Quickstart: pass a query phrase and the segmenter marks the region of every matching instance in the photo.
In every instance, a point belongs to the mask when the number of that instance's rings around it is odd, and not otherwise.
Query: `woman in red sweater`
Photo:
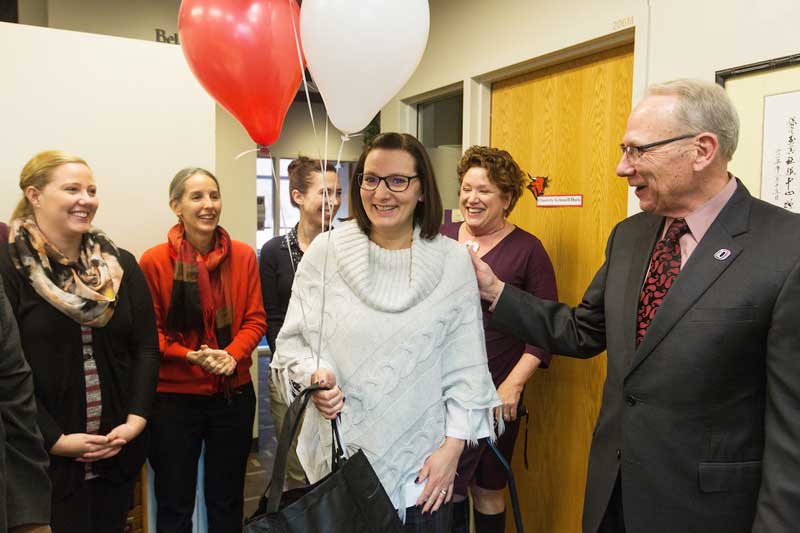
[[[149,459],[155,472],[155,490],[157,502],[157,530],[165,533],[190,531],[195,498],[198,459],[205,442],[205,494],[209,530],[217,533],[240,532],[243,515],[243,489],[247,458],[250,447],[256,400],[250,377],[251,355],[266,329],[256,258],[252,247],[232,239],[218,223],[222,206],[219,183],[210,172],[199,168],[186,168],[177,173],[169,186],[170,206],[180,221],[168,231],[168,241],[145,252],[139,262],[152,292],[162,358],[156,403],[151,423],[153,443]]]

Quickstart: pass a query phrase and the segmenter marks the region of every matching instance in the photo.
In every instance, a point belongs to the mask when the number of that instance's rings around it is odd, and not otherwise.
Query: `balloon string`
[[[302,53],[294,15],[293,5],[296,0],[288,0],[290,13],[292,22],[292,26],[300,70],[303,82],[304,90],[309,111],[311,122],[313,133],[314,131],[315,141],[317,138],[317,134],[314,117],[307,80],[303,63]]]
[[[328,120],[326,115],[325,147],[324,151],[326,159],[320,160],[321,166],[322,187],[323,195],[323,208],[322,219],[323,229],[327,229],[326,240],[326,250],[321,277],[321,310],[320,325],[317,350],[316,368],[319,369],[322,345],[322,336],[323,328],[326,291],[326,276],[328,256],[327,250],[329,250],[333,218],[333,207],[330,202],[327,184],[325,176],[327,164],[327,157],[328,149],[327,145],[328,135]],[[345,143],[351,139],[347,134],[341,136],[341,141],[335,166],[337,170],[337,186],[338,184],[338,170],[341,165],[341,157]],[[325,224],[325,207],[327,206],[329,212],[328,217],[328,224],[326,228]]]
[[[320,323],[316,359],[316,368],[319,369],[320,363],[325,312],[326,290],[326,278],[327,264],[330,246],[331,227],[330,224],[327,228],[325,255],[321,275],[321,292]],[[323,230],[325,230],[325,206],[330,211],[329,220],[332,224],[332,207],[330,203],[325,175],[327,165],[329,121],[326,113],[325,130],[323,156],[320,160],[321,168],[320,174],[322,183],[323,205],[321,220]]]
[[[234,157],[234,160],[238,160],[244,156],[248,154],[254,152],[256,152],[260,149],[257,147],[255,148],[246,150],[242,152]]]

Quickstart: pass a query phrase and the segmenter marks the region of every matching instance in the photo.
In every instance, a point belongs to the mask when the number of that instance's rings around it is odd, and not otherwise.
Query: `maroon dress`
[[[557,290],[553,266],[540,240],[529,233],[517,227],[482,258],[492,269],[497,277],[503,281],[543,299],[557,301]],[[526,344],[514,337],[485,326],[489,321],[489,303],[482,302],[484,327],[488,364],[495,386],[499,386],[506,378],[525,352],[533,354],[542,361],[541,367],[546,368],[553,355],[538,347]],[[500,462],[482,443],[476,447],[465,447],[459,462],[454,492],[465,497],[467,488],[473,480],[482,488],[490,490],[499,490],[505,487],[507,479]],[[505,431],[498,439],[497,446],[510,463],[520,424],[520,419],[506,424]],[[457,241],[461,222],[442,225],[440,233]]]

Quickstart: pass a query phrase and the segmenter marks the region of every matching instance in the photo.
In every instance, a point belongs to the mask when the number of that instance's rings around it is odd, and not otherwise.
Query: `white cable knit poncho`
[[[413,482],[427,457],[445,440],[446,404],[453,402],[468,414],[469,438],[474,439],[478,427],[491,427],[491,409],[500,403],[487,366],[479,296],[475,275],[466,249],[455,241],[438,235],[434,240],[423,239],[415,228],[411,249],[387,250],[373,244],[352,220],[329,234],[322,233],[309,247],[297,270],[286,318],[276,342],[277,346],[271,365],[277,374],[284,396],[294,396],[299,387],[307,386],[315,369],[322,301],[321,282],[322,267],[327,264],[321,366],[332,368],[347,399],[342,414],[343,435],[349,450],[363,449],[396,508],[403,514],[406,507],[416,503],[403,501],[404,487]],[[314,408],[308,409],[296,451],[312,483],[330,473],[330,425]]]

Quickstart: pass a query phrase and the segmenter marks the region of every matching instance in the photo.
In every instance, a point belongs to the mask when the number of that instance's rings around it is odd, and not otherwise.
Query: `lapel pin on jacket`
[[[718,250],[717,250],[715,254],[714,253],[714,258],[720,261],[723,261],[727,259],[731,255],[731,251],[728,249],[723,248]]]

